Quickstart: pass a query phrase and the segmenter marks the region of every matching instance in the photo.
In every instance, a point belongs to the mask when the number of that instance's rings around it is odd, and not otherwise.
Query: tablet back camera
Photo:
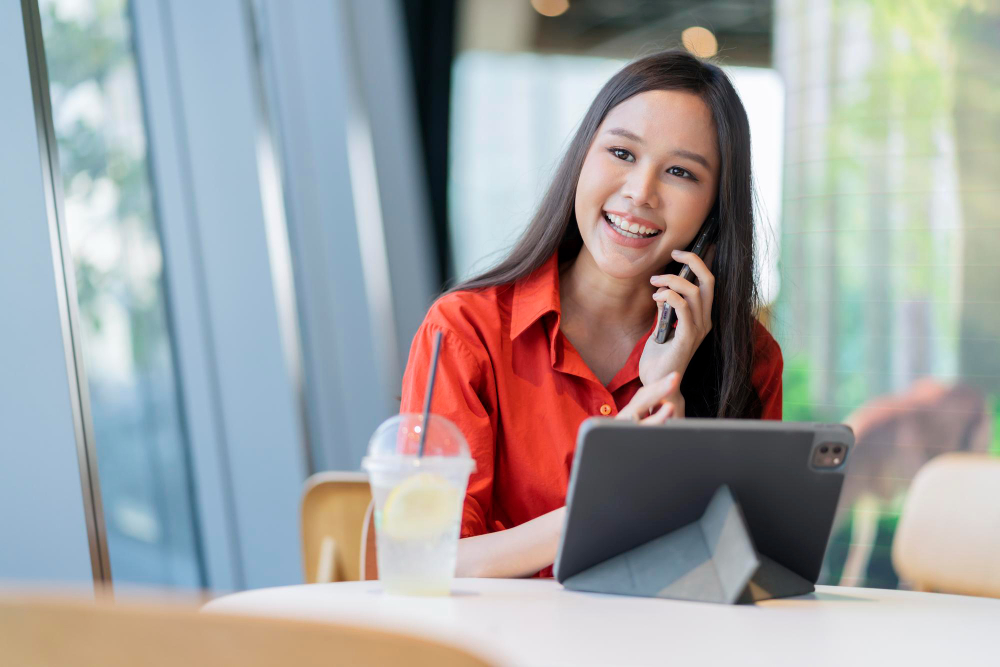
[[[824,442],[814,447],[812,459],[812,466],[817,469],[833,469],[841,467],[846,459],[847,455],[847,445],[837,442]]]

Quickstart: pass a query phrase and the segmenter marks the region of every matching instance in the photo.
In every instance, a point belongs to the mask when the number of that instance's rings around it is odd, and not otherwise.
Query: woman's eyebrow
[[[607,130],[606,133],[624,137],[641,145],[644,144],[643,140],[637,135],[623,128],[612,128]]]
[[[702,165],[706,169],[710,170],[710,167],[705,157],[700,154],[694,152],[681,149],[677,149],[669,154],[689,159]]]
[[[700,164],[709,170],[711,169],[706,158],[698,153],[682,149],[678,149],[671,152],[670,155],[689,159]],[[611,128],[606,131],[609,134],[620,136],[635,142],[641,145],[644,145],[642,138],[630,131],[623,128]]]

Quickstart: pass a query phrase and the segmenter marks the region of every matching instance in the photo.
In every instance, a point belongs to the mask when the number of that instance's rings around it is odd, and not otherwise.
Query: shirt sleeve
[[[768,331],[761,324],[757,322],[755,333],[754,367],[752,373],[752,383],[762,405],[761,419],[782,420],[782,385],[783,359],[781,350],[778,344]]]
[[[482,345],[466,343],[459,334],[426,319],[414,337],[402,383],[401,413],[421,413],[433,354],[435,336],[440,330],[442,339],[431,409],[432,414],[443,416],[453,422],[467,439],[476,468],[471,475],[464,504],[461,537],[467,537],[486,533],[492,500],[496,438],[496,393],[491,361]]]

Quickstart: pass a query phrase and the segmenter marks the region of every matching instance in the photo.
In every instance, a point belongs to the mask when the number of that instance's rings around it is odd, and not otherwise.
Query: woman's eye
[[[634,156],[627,150],[619,148],[612,148],[608,150],[618,158],[630,162],[634,162]]]
[[[693,174],[687,170],[677,166],[675,166],[668,169],[667,173],[678,176],[684,178],[688,178],[694,180]]]

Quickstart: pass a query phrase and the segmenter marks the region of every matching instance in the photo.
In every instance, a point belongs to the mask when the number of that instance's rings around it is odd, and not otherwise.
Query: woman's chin
[[[626,280],[640,278],[647,279],[653,274],[655,262],[652,262],[650,256],[637,252],[635,257],[628,253],[613,252],[609,253],[601,252],[599,256],[595,256],[595,262],[600,270],[606,275],[613,278]]]
[[[617,279],[628,279],[642,277],[646,279],[655,272],[657,267],[665,265],[669,259],[657,264],[656,255],[653,251],[654,246],[649,246],[645,248],[631,248],[609,243],[602,239],[596,253],[591,253],[595,262],[604,274]]]

